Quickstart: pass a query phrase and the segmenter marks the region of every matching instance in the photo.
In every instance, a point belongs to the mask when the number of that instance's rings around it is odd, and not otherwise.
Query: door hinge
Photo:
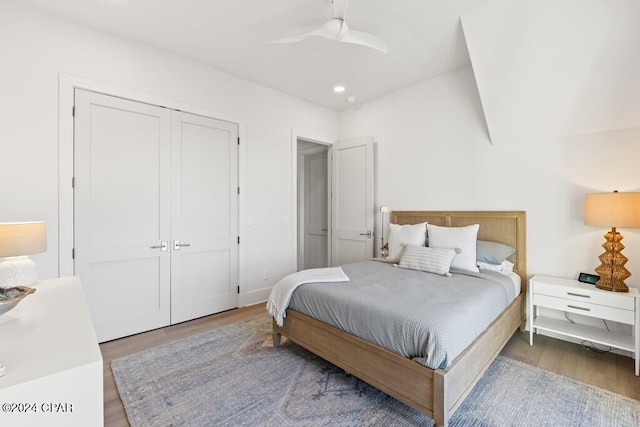
[[[240,145],[240,139],[241,138],[237,137],[237,144]]]
[[[237,239],[237,243],[240,244],[240,236],[238,236]]]
[[[72,188],[75,188],[75,177],[72,177],[71,182]]]
[[[75,106],[72,106],[72,117],[75,117]]]
[[[237,286],[237,293],[240,294],[240,286]]]
[[[240,195],[240,188],[238,185],[237,190],[237,194]]]
[[[71,253],[72,259],[75,259],[75,250],[76,249],[72,248]]]

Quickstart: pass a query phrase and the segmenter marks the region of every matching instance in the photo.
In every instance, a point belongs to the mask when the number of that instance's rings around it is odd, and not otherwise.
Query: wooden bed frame
[[[473,224],[480,224],[478,239],[504,243],[516,248],[516,253],[509,258],[515,264],[515,268],[521,278],[521,292],[512,303],[467,349],[456,358],[448,369],[432,369],[363,340],[294,310],[287,310],[287,316],[282,327],[278,327],[274,320],[273,327],[274,346],[278,346],[282,335],[337,366],[434,419],[436,426],[446,426],[451,416],[524,320],[524,298],[527,279],[526,272],[526,213],[521,211],[396,211],[391,213],[390,222],[398,224],[413,224],[427,221],[431,224],[446,226],[463,226]]]

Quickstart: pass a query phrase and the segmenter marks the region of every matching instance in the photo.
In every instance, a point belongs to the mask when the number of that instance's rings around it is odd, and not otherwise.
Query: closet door
[[[172,200],[171,227],[172,231],[171,254],[171,321],[176,323],[237,307],[238,303],[238,157],[238,128],[236,124],[180,112],[172,111]]]
[[[74,235],[75,273],[82,281],[98,338],[100,342],[164,326],[170,324],[170,252],[168,248],[170,236],[170,112],[166,109],[76,89],[75,101],[74,180]]]

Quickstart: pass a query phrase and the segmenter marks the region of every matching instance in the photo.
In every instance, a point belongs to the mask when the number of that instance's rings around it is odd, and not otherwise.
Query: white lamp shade
[[[24,222],[22,223],[0,223],[0,258],[27,255],[39,253],[46,251],[47,244],[46,235],[46,222]]]
[[[607,227],[640,228],[640,193],[636,192],[621,193],[619,192],[612,192],[610,193],[595,193],[586,195],[584,201],[584,224]]]

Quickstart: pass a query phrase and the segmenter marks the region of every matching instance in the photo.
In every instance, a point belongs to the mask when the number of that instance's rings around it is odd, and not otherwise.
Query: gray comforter
[[[487,328],[510,303],[515,297],[512,283],[508,277],[493,272],[471,273],[455,272],[451,278],[418,271],[402,269],[391,264],[372,261],[366,261],[341,266],[351,281],[338,283],[317,283],[300,285],[293,294],[289,307],[405,357],[410,358],[432,369],[449,367],[452,361]]]

